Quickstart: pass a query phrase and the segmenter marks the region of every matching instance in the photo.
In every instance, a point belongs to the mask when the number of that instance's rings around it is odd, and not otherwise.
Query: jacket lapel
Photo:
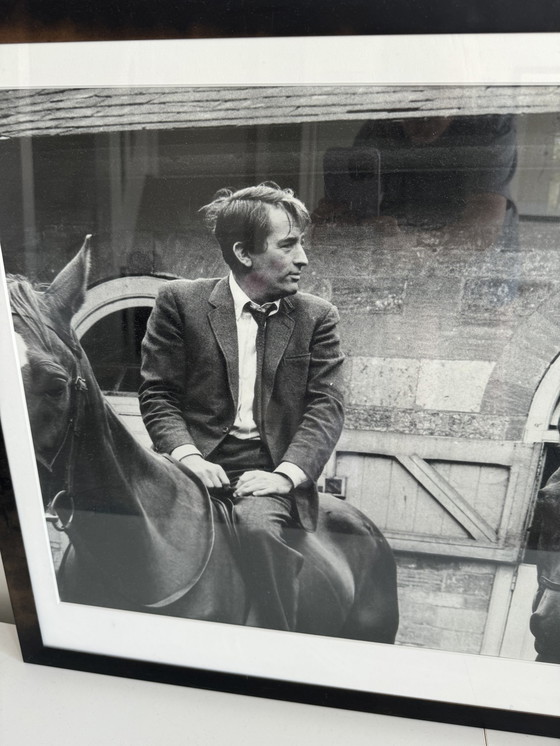
[[[293,332],[295,321],[293,317],[294,306],[291,298],[284,298],[281,302],[279,310],[276,314],[270,316],[267,323],[266,342],[263,366],[263,410],[265,413],[271,396],[276,372],[281,361]]]
[[[234,306],[227,278],[223,278],[215,286],[209,298],[209,302],[212,307],[208,313],[209,322],[226,362],[227,372],[230,391],[235,407],[237,407],[239,391],[238,362],[238,352],[237,331]]]

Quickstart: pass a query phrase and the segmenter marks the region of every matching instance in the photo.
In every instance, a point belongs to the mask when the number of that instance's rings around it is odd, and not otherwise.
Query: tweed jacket
[[[181,444],[195,444],[204,458],[212,459],[212,453],[231,430],[235,420],[239,388],[237,333],[233,300],[227,278],[171,281],[162,286],[148,324],[142,347],[142,381],[139,397],[143,419],[156,450],[169,453]],[[300,523],[307,530],[315,530],[318,511],[318,497],[315,483],[332,452],[341,433],[343,422],[342,361],[337,329],[338,315],[336,308],[322,299],[303,292],[282,299],[278,313],[269,317],[262,375],[264,437],[275,466],[284,460],[296,464],[309,477],[310,485],[296,489],[295,497]]]

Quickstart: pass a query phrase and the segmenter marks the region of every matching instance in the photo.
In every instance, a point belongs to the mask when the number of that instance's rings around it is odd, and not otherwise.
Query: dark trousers
[[[298,530],[293,497],[289,495],[247,496],[234,498],[234,517],[241,547],[242,570],[257,610],[259,626],[290,631],[295,628],[298,589],[297,578],[303,559],[301,554],[286,544],[286,533]],[[273,471],[273,465],[267,450],[261,441],[243,440],[228,436],[208,459],[222,465],[234,489],[239,477],[246,471],[254,470]],[[216,496],[220,496],[220,491],[215,491]]]

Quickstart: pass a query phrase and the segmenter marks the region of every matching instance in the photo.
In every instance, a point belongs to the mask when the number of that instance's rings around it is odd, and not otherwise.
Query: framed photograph
[[[0,413],[4,443],[0,544],[25,661],[260,696],[551,736],[558,734],[560,669],[560,535],[558,423],[560,395],[560,35],[272,38],[0,46],[0,236],[3,264],[0,293]]]

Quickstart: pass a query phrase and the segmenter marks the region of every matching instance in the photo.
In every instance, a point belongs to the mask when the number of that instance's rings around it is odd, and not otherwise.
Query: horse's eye
[[[52,399],[59,399],[65,394],[67,389],[67,385],[65,381],[59,380],[54,381],[50,382],[49,386],[45,388],[44,393],[46,396]]]

